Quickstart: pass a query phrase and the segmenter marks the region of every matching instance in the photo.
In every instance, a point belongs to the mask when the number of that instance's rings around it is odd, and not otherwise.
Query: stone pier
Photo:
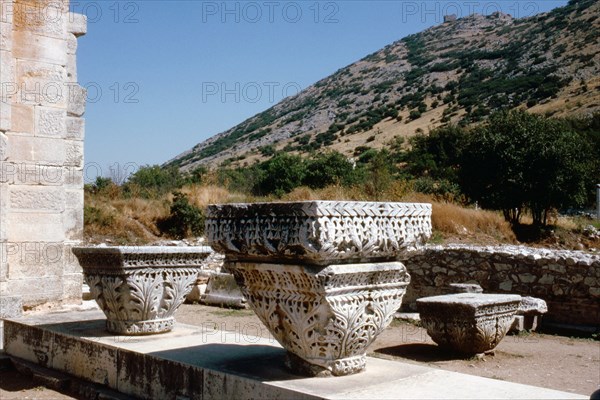
[[[310,376],[349,375],[362,371],[366,365],[366,349],[389,323],[400,306],[410,278],[403,264],[396,261],[407,249],[421,245],[431,235],[431,205],[425,204],[314,201],[310,202],[213,205],[208,208],[206,228],[208,242],[218,251],[226,255],[226,268],[233,273],[248,303],[271,333],[288,352],[287,365],[295,372]]]
[[[80,268],[70,248],[82,239],[83,225],[83,154],[85,90],[77,84],[76,54],[79,37],[86,33],[86,17],[69,12],[69,2],[65,0],[0,0],[0,295],[2,308],[0,318],[8,317],[8,310],[12,313],[47,303],[72,303],[81,301],[82,276]]]

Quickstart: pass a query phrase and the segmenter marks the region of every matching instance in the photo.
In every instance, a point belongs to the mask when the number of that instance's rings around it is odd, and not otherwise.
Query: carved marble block
[[[84,277],[94,298],[107,317],[106,327],[111,333],[127,335],[141,335],[168,332],[173,328],[175,320],[173,316],[178,307],[182,304],[195,282],[202,262],[211,252],[210,247],[126,247],[80,247],[72,249],[83,269]]]
[[[417,300],[417,308],[420,314],[422,325],[426,328],[429,335],[438,345],[468,355],[483,353],[494,349],[503,338],[511,326],[515,315],[521,302],[521,296],[515,295],[471,293],[454,294],[421,298]]]
[[[431,204],[407,203],[334,201],[306,201],[300,202],[210,205],[207,210],[206,227],[207,240],[216,251],[225,254],[229,261],[249,261],[275,263],[294,263],[320,265],[381,261],[395,261],[405,251],[423,244],[431,235],[431,210]]]
[[[208,242],[216,251],[226,254],[226,268],[233,273],[247,301],[272,334],[288,352],[287,364],[297,373],[315,376],[346,375],[359,372],[365,368],[367,348],[392,319],[394,313],[399,309],[410,278],[403,264],[397,261],[407,249],[416,248],[431,235],[431,206],[426,204],[308,201],[303,202],[214,205],[208,208],[206,230]]]

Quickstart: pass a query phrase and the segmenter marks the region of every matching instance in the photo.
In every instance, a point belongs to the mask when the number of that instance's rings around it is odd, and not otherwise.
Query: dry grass
[[[234,203],[239,202],[248,202],[254,200],[249,196],[238,193],[232,193],[225,188],[214,185],[193,185],[182,188],[181,192],[187,195],[191,203],[198,207],[203,208],[210,204]]]
[[[166,195],[158,199],[152,200],[137,198],[126,199],[86,194],[86,217],[85,234],[88,241],[100,241],[109,238],[119,243],[132,243],[136,244],[147,243],[159,239],[160,233],[156,227],[156,221],[168,215],[171,195]],[[446,240],[458,240],[477,243],[515,243],[516,239],[509,225],[498,212],[476,210],[437,200],[431,196],[411,191],[409,186],[401,182],[394,182],[388,189],[378,195],[378,200],[383,201],[423,202],[433,204],[432,225],[438,236]],[[366,201],[373,200],[374,196],[368,194],[364,187],[344,187],[335,185],[322,189],[314,190],[307,187],[298,188],[276,201],[331,200],[343,200]],[[209,204],[241,202],[270,201],[277,200],[270,198],[259,198],[237,193],[233,193],[222,187],[215,185],[191,185],[180,190],[188,196],[191,203],[201,208],[205,208]],[[562,225],[567,225],[569,221],[561,221]]]
[[[168,203],[165,199],[157,200],[150,200],[138,198],[124,199],[111,199],[107,197],[86,194],[85,203],[85,218],[84,235],[87,241],[94,242],[100,242],[108,239],[121,244],[144,244],[156,240],[159,233],[156,227],[157,219],[166,216],[169,211]]]

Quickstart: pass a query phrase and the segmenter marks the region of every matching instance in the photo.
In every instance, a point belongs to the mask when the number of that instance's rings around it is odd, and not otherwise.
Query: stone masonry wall
[[[76,54],[78,37],[86,33],[87,24],[85,16],[69,13],[69,0],[0,0],[0,297],[4,299],[14,298],[26,308],[46,303],[80,302],[81,298],[82,276],[81,270],[70,248],[83,238],[83,155],[85,90],[77,84]]]
[[[429,246],[423,250],[413,253],[405,260],[405,264],[412,278],[402,305],[405,309],[416,310],[416,298],[448,293],[447,285],[451,283],[461,283],[478,282],[487,293],[510,293],[542,298],[547,302],[549,311],[544,317],[544,321],[595,326],[600,326],[600,256],[573,251],[555,251],[517,246],[489,247]]]

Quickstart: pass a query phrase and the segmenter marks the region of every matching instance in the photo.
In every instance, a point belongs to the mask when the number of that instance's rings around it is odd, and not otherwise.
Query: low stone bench
[[[505,335],[511,326],[515,315],[521,302],[521,295],[512,295],[473,293],[454,294],[421,298],[417,300],[417,308],[420,314],[422,325],[426,328],[429,335],[439,346],[467,355],[484,353],[495,348]]]

